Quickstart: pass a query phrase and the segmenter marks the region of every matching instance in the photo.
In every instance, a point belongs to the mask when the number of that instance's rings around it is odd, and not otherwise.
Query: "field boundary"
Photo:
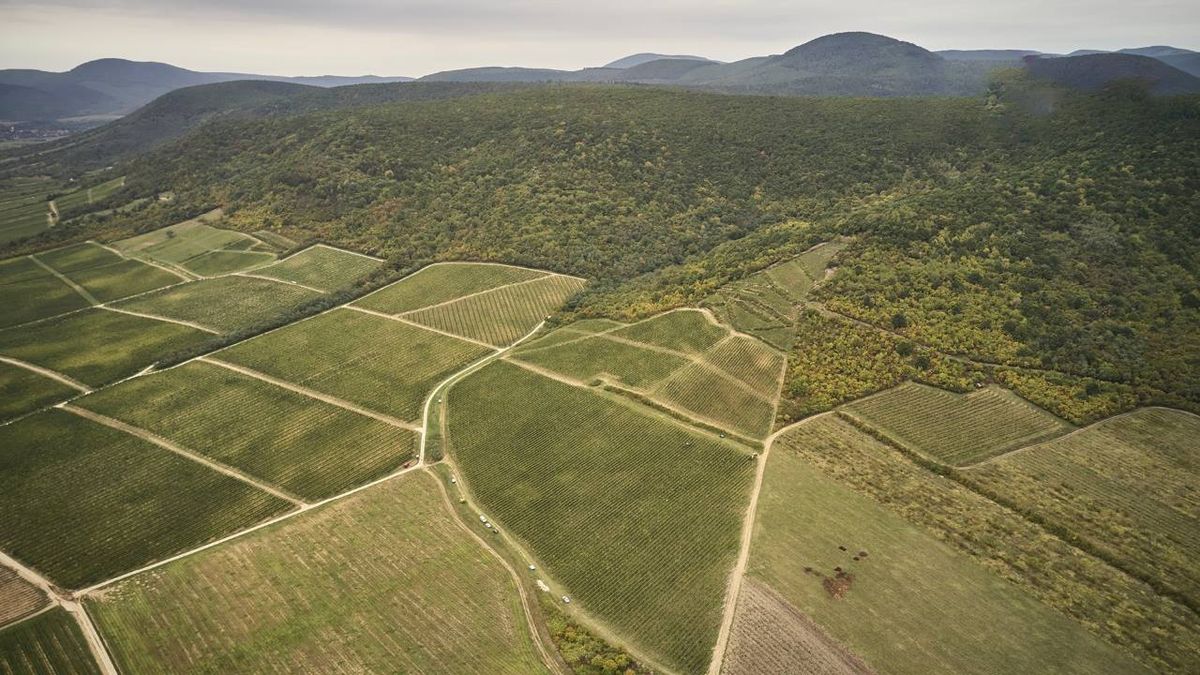
[[[544,275],[521,281],[509,283],[475,292],[429,305],[423,306],[408,310],[392,315],[397,318],[427,310],[454,304],[461,301],[476,297],[493,293],[504,289],[528,284],[556,276],[558,276],[552,273],[546,273]]]
[[[459,335],[421,324],[405,319],[398,315],[391,315],[360,307],[354,305],[346,304],[343,308],[363,313],[398,322],[445,336],[477,345],[488,349],[497,352],[503,351],[503,348],[464,336]]]
[[[87,240],[88,243],[94,244],[117,255],[125,260],[133,260],[162,270],[177,276],[185,282],[197,280],[198,276],[166,266],[155,261],[127,255],[118,249],[97,241],[91,240]]]
[[[248,271],[234,272],[227,275],[218,275],[218,277],[206,277],[209,278],[219,278],[219,276],[236,276],[246,278],[252,278],[287,284],[295,286],[321,294],[328,294],[327,291],[293,281],[265,276],[251,273],[255,270],[264,269],[280,261],[276,261],[270,264],[252,268]]]
[[[66,375],[16,358],[0,355],[0,362],[4,363],[28,370],[37,374],[64,384],[84,394],[91,393],[93,389],[79,381],[72,378]]]
[[[100,309],[158,321],[180,325],[216,335],[221,335],[220,331],[193,322],[165,317],[147,313],[134,311],[102,304],[95,307]]]
[[[42,261],[32,253],[29,257],[33,262],[56,277],[74,291],[92,306],[101,304],[100,301],[93,296],[84,288],[67,277],[63,274]]]

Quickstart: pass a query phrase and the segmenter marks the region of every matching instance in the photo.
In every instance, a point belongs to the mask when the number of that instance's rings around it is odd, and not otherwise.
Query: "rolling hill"
[[[1031,58],[1026,61],[1026,69],[1034,77],[1068,87],[1087,91],[1098,90],[1120,81],[1138,81],[1146,84],[1150,92],[1159,95],[1174,95],[1200,92],[1200,79],[1152,57],[1125,53],[1099,53],[1053,58]]]

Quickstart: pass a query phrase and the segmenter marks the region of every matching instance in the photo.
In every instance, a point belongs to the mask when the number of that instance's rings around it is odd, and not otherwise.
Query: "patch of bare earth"
[[[721,671],[723,675],[747,675],[765,673],[785,673],[801,675],[865,675],[873,672],[863,661],[826,635],[817,625],[768,586],[751,578],[746,578],[741,588],[729,642]]]
[[[13,570],[6,567],[0,567],[0,627],[5,625],[39,610],[47,604],[48,600],[41,590],[24,580]]]

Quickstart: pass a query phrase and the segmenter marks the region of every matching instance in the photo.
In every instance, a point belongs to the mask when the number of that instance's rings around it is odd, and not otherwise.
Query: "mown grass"
[[[98,675],[101,671],[94,661],[83,635],[76,621],[63,608],[55,608],[40,615],[0,630],[0,671],[8,675]]]
[[[310,671],[480,673],[524,674],[546,672],[538,657],[512,579],[496,559],[465,534],[449,512],[434,478],[419,471],[162,568],[154,574],[124,581],[88,604],[123,673]]]
[[[114,307],[195,323],[225,333],[231,333],[288,313],[303,303],[319,296],[317,292],[289,284],[249,277],[229,276],[191,282],[115,304]]]
[[[85,586],[219,537],[287,510],[292,505],[235,479],[142,440],[54,408],[0,427],[0,508],[0,549],[41,571],[58,584],[71,589]]]
[[[209,339],[211,335],[189,327],[100,309],[91,309],[13,330],[0,331],[0,353],[66,374],[95,388],[136,373],[172,351],[201,343]]]
[[[23,368],[0,362],[0,421],[7,420],[59,401],[64,400],[77,393],[76,389]]]
[[[68,285],[27,257],[23,257],[0,262],[0,305],[6,309],[0,313],[0,327],[14,326],[84,308],[90,303]]]
[[[520,339],[583,287],[584,281],[562,276],[548,276],[527,283],[501,288],[446,304],[405,314],[407,320],[499,347],[508,345]]]
[[[1149,672],[1134,660],[971,559],[868,498],[840,485],[805,460],[801,449],[821,437],[821,429],[782,436],[773,447],[759,499],[748,574],[767,584],[877,669],[891,673],[1016,673],[1035,672],[1094,673]]]
[[[501,265],[466,263],[448,263],[429,266],[398,282],[358,300],[355,304],[364,308],[389,314],[397,314],[418,309],[503,285],[534,279],[546,275],[542,272]]]
[[[379,268],[383,262],[349,252],[322,246],[314,246],[262,269],[256,270],[255,274],[297,283],[316,288],[329,292],[345,288]]]
[[[1191,672],[1200,667],[1200,628],[1191,609],[1158,593],[1155,589],[1057,537],[1042,526],[954,481],[924,468],[894,446],[875,439],[840,416],[825,416],[804,422],[786,433],[790,452],[846,488],[885,507],[1052,608],[1072,618],[1104,640],[1119,647],[1157,670]]]
[[[562,583],[581,607],[615,629],[626,643],[681,672],[701,672],[706,667],[716,635],[728,570],[737,550],[741,518],[754,465],[748,451],[588,391],[545,378],[499,361],[458,382],[450,391],[447,412],[449,449],[477,500],[490,518],[525,542],[552,578]]]
[[[348,309],[338,309],[217,352],[216,358],[234,363],[356,403],[372,410],[414,422],[419,420],[424,399],[436,384],[464,366],[488,353],[486,348],[393,320]]]
[[[76,405],[154,432],[179,444],[309,500],[320,500],[392,472],[414,457],[417,434],[206,362],[193,362],[169,370],[128,381],[77,400]]]

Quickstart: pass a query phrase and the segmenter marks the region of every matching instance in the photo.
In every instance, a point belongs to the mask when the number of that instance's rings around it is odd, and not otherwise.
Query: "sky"
[[[87,60],[106,57],[161,61],[197,70],[283,75],[422,75],[441,70],[488,65],[516,65],[570,69],[600,65],[635,52],[693,54],[726,61],[780,52],[830,32],[861,30],[885,34],[933,49],[1016,48],[1062,53],[1080,48],[1105,49],[1162,44],[1200,50],[1200,3],[1196,0],[989,0],[841,0],[611,0],[584,2],[559,0],[343,0],[337,3],[305,0],[0,0],[0,67],[65,70]]]

